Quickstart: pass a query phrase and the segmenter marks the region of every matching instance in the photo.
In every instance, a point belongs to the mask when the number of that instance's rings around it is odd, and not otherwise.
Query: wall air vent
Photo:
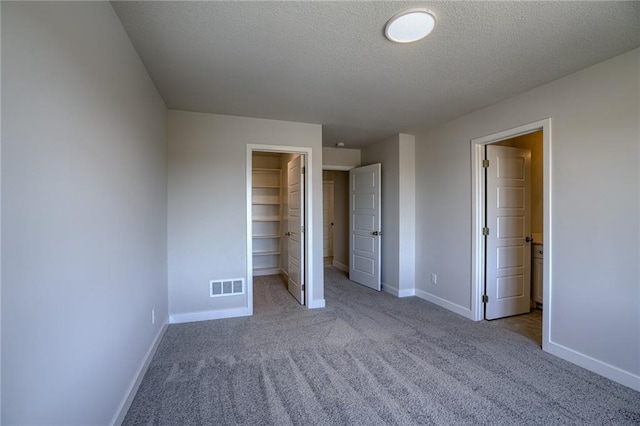
[[[245,290],[244,282],[244,278],[237,278],[239,279],[219,280],[214,280],[210,281],[210,297],[216,297],[236,295],[244,294]]]

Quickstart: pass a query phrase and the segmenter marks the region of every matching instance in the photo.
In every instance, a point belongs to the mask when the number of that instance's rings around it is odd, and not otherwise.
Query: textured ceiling
[[[140,2],[113,2],[113,6],[168,107],[174,109],[323,124],[323,143],[326,147],[342,141],[349,147],[359,147],[397,133],[427,127],[494,103],[640,46],[640,2],[395,2],[237,2]],[[391,44],[383,35],[385,22],[398,11],[415,6],[426,7],[435,12],[438,20],[434,32],[422,41],[404,45]]]

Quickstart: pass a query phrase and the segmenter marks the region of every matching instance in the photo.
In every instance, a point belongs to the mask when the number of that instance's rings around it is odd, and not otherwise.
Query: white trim
[[[165,322],[160,328],[146,354],[136,372],[133,379],[128,388],[124,398],[121,403],[112,420],[111,425],[121,425],[127,413],[130,408],[141,383],[155,354],[164,335],[169,325]]]
[[[407,297],[411,297],[416,295],[416,290],[413,288],[409,289],[399,290],[398,293],[398,297],[401,298]]]
[[[339,166],[327,165],[323,165],[322,169],[324,170],[343,171],[348,171],[359,166]]]
[[[397,288],[391,285],[385,283],[381,281],[381,289],[382,291],[398,297],[399,293]]]
[[[334,267],[344,272],[348,273],[349,271],[349,266],[346,265],[335,260],[333,260],[332,265]]]
[[[620,369],[616,367],[561,345],[554,342],[549,342],[545,350],[551,354],[614,381],[640,392],[640,376]]]
[[[205,311],[170,315],[169,320],[169,324],[175,324],[193,322],[221,319],[248,316],[252,316],[252,309],[245,307],[241,308],[218,310]]]
[[[308,300],[308,304],[307,305],[309,309],[312,309],[325,308],[326,305],[325,300],[326,299],[318,299],[320,300],[310,299],[312,300]]]
[[[299,154],[306,156],[305,161],[306,172],[305,177],[305,199],[306,207],[304,224],[305,234],[305,283],[306,289],[304,293],[305,305],[311,309],[321,302],[313,301],[309,295],[313,294],[314,283],[313,276],[313,260],[315,254],[313,248],[313,206],[313,149],[309,147],[251,144],[247,144],[246,159],[246,204],[247,226],[246,230],[247,244],[247,299],[249,315],[253,315],[253,282],[252,278],[253,268],[252,250],[253,246],[252,231],[252,205],[251,201],[252,191],[252,152],[269,152]],[[324,307],[324,300],[322,300],[322,307]]]
[[[435,304],[439,306],[455,313],[469,319],[473,320],[473,316],[472,311],[467,308],[444,299],[426,292],[422,290],[416,289],[415,292],[415,296],[422,299]]]
[[[406,289],[400,290],[397,288],[393,286],[387,284],[383,282],[381,282],[382,291],[386,292],[400,298],[415,296],[416,294],[416,290],[412,288],[410,289]]]

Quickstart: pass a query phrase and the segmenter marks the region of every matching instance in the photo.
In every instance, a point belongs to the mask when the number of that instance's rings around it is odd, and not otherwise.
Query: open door
[[[489,161],[486,170],[486,226],[485,230],[486,246],[485,319],[494,319],[530,312],[531,258],[531,246],[530,229],[531,225],[530,208],[531,191],[530,174],[531,152],[527,149],[491,145],[487,145],[485,159]]]
[[[299,155],[287,163],[288,183],[287,193],[288,195],[288,231],[285,233],[288,240],[288,290],[296,299],[299,303],[304,305],[305,297],[304,293],[305,289],[304,280],[305,276],[304,227],[305,210],[304,195],[304,155]]]
[[[379,291],[381,290],[381,276],[380,272],[381,260],[381,164],[375,164],[349,170],[350,240],[349,248],[350,252],[349,279],[353,281]]]

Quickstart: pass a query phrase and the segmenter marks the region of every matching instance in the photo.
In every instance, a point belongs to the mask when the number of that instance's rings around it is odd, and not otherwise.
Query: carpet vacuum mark
[[[423,300],[413,297],[400,299],[354,284],[340,271],[328,266],[325,270],[325,309],[309,310],[297,304],[278,277],[256,277],[254,284],[254,315],[249,317],[171,325],[164,337],[124,421],[124,425],[300,425],[545,424],[579,425],[592,424],[640,425],[640,393],[545,353],[531,341],[513,332],[488,322],[475,323]]]

